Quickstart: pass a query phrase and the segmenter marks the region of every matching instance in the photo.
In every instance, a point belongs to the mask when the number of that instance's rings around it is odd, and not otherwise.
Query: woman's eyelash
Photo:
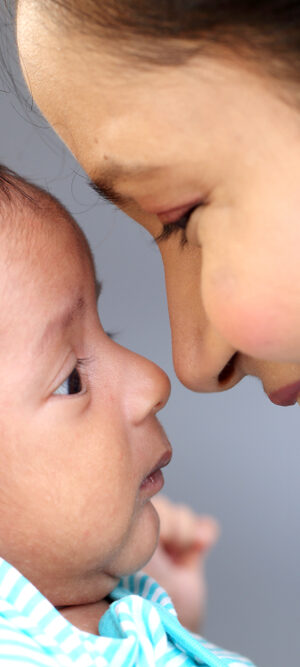
[[[182,247],[188,242],[186,237],[185,230],[188,224],[190,218],[195,209],[202,204],[198,204],[193,207],[184,215],[176,221],[169,223],[165,224],[162,231],[154,240],[157,243],[167,240],[172,234],[176,233],[181,232],[181,239],[180,243]]]
[[[187,239],[185,233],[185,229],[182,225],[177,222],[172,222],[174,223],[169,223],[164,225],[163,231],[156,237],[154,239],[155,243],[159,243],[168,239],[172,235],[176,233],[181,232],[181,238],[180,242],[183,247],[187,242]]]

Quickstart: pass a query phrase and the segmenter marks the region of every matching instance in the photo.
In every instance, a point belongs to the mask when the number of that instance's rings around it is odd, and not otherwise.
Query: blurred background
[[[172,368],[170,335],[162,265],[159,252],[149,235],[133,221],[112,206],[101,202],[88,186],[86,176],[74,159],[32,105],[19,71],[8,15],[1,8],[0,16],[1,77],[0,82],[0,161],[48,190],[62,201],[85,231],[94,253],[98,274],[105,284],[99,307],[104,328],[117,333],[116,341],[157,362],[170,375],[172,390],[170,401],[161,414],[161,420],[174,447],[173,462],[166,472],[165,490],[172,500],[189,504],[198,512],[211,513],[219,519],[222,529],[221,540],[207,562],[209,600],[206,620],[202,631],[210,640],[248,656],[260,667],[299,665],[300,591],[299,557],[300,553],[299,511],[300,507],[300,473],[299,406],[283,408],[273,406],[265,397],[259,382],[248,378],[226,394],[196,395],[179,385]]]

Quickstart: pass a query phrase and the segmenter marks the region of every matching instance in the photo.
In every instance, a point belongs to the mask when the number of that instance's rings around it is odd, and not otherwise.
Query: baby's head
[[[19,569],[57,606],[93,602],[107,595],[114,587],[119,576],[137,570],[151,557],[158,535],[158,517],[149,499],[162,487],[162,477],[159,469],[169,461],[171,454],[170,446],[155,414],[166,403],[169,393],[169,382],[165,374],[152,363],[119,346],[105,334],[98,318],[95,273],[91,253],[84,235],[65,209],[54,198],[1,167],[0,172],[0,362],[2,377],[0,395],[1,464],[0,469],[0,555]]]

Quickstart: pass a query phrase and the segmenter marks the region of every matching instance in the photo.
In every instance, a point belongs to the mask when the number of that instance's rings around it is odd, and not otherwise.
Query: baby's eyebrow
[[[86,302],[83,296],[81,295],[75,299],[71,305],[70,305],[57,316],[48,322],[38,342],[37,347],[37,353],[42,353],[44,347],[48,344],[50,339],[54,337],[55,333],[59,330],[62,330],[68,328],[76,316],[77,317],[83,314],[86,308]]]
[[[97,278],[95,278],[95,284],[96,298],[97,302],[100,296],[102,291],[103,285],[102,281],[101,281]]]

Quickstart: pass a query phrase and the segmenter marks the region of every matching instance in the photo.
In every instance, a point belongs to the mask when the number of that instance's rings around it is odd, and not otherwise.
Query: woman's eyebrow
[[[94,181],[89,181],[88,185],[104,200],[114,204],[119,207],[124,206],[129,203],[132,199],[124,197],[118,193],[112,185],[108,185],[106,181],[98,179]]]
[[[122,195],[115,187],[115,182],[119,179],[129,179],[133,180],[142,177],[150,176],[154,173],[157,175],[166,168],[164,165],[144,165],[138,164],[125,167],[127,166],[120,165],[113,161],[111,161],[110,166],[101,172],[101,175],[95,174],[88,183],[91,188],[104,200],[114,204],[119,207],[124,207],[136,202],[132,197]]]

